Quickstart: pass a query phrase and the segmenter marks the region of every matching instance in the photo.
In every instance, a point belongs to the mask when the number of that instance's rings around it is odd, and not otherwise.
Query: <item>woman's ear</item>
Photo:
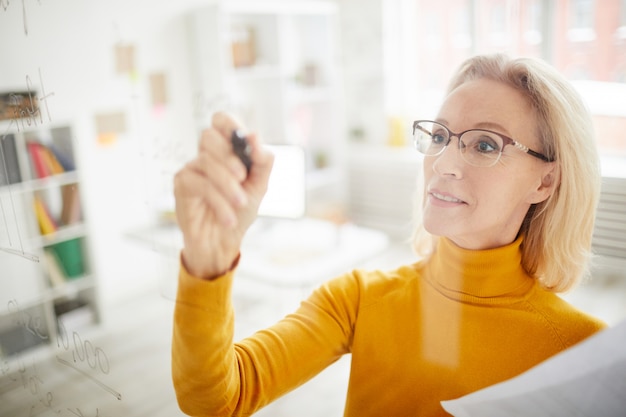
[[[558,187],[560,183],[560,171],[557,162],[545,163],[545,167],[541,171],[542,176],[541,176],[539,185],[533,193],[531,204],[536,204],[546,200]]]

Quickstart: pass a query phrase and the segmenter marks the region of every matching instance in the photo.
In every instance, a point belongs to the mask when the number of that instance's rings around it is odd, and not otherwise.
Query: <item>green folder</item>
[[[76,278],[84,274],[84,265],[80,238],[70,239],[50,246],[59,261],[60,265],[68,278]]]

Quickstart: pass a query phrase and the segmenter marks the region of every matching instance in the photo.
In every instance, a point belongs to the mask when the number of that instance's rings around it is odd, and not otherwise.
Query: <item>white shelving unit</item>
[[[339,190],[344,179],[342,172],[344,149],[342,105],[338,60],[337,6],[334,2],[318,1],[260,1],[256,2],[222,1],[190,12],[189,19],[192,66],[197,87],[197,119],[199,128],[208,126],[211,113],[223,109],[231,111],[253,130],[259,132],[266,143],[302,146],[307,154],[307,184],[311,193],[327,188],[331,193]]]
[[[91,272],[89,237],[81,195],[81,180],[75,156],[73,130],[70,124],[40,127],[19,122],[1,122],[0,128],[0,257],[0,359],[8,360],[43,349],[55,347],[63,329],[70,334],[95,326],[100,320],[96,281]],[[39,156],[46,152],[51,159],[59,163],[53,173],[49,159],[43,162],[49,174],[44,176],[36,167],[34,152],[28,143],[41,145]],[[50,223],[47,228],[40,225],[40,215],[35,208],[36,200],[40,201]]]

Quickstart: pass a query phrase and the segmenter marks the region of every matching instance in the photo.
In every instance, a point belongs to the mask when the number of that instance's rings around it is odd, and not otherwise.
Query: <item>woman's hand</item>
[[[255,134],[248,134],[247,138],[251,147],[252,168],[246,177],[246,167],[233,152],[230,140],[232,131],[242,128],[233,118],[224,113],[216,113],[213,117],[211,127],[203,131],[196,158],[187,163],[174,177],[174,191],[176,202],[176,217],[184,237],[184,247],[182,251],[182,260],[189,273],[200,278],[213,278],[228,271],[238,256],[243,236],[256,217],[260,203],[266,191],[273,162],[273,155],[262,147]]]

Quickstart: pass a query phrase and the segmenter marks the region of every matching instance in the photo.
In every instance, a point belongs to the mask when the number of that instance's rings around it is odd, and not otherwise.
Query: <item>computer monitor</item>
[[[274,164],[270,177],[267,192],[262,201],[259,210],[259,216],[263,217],[295,219],[304,216],[306,208],[306,158],[304,150],[300,146],[290,145],[265,145],[274,155]]]

